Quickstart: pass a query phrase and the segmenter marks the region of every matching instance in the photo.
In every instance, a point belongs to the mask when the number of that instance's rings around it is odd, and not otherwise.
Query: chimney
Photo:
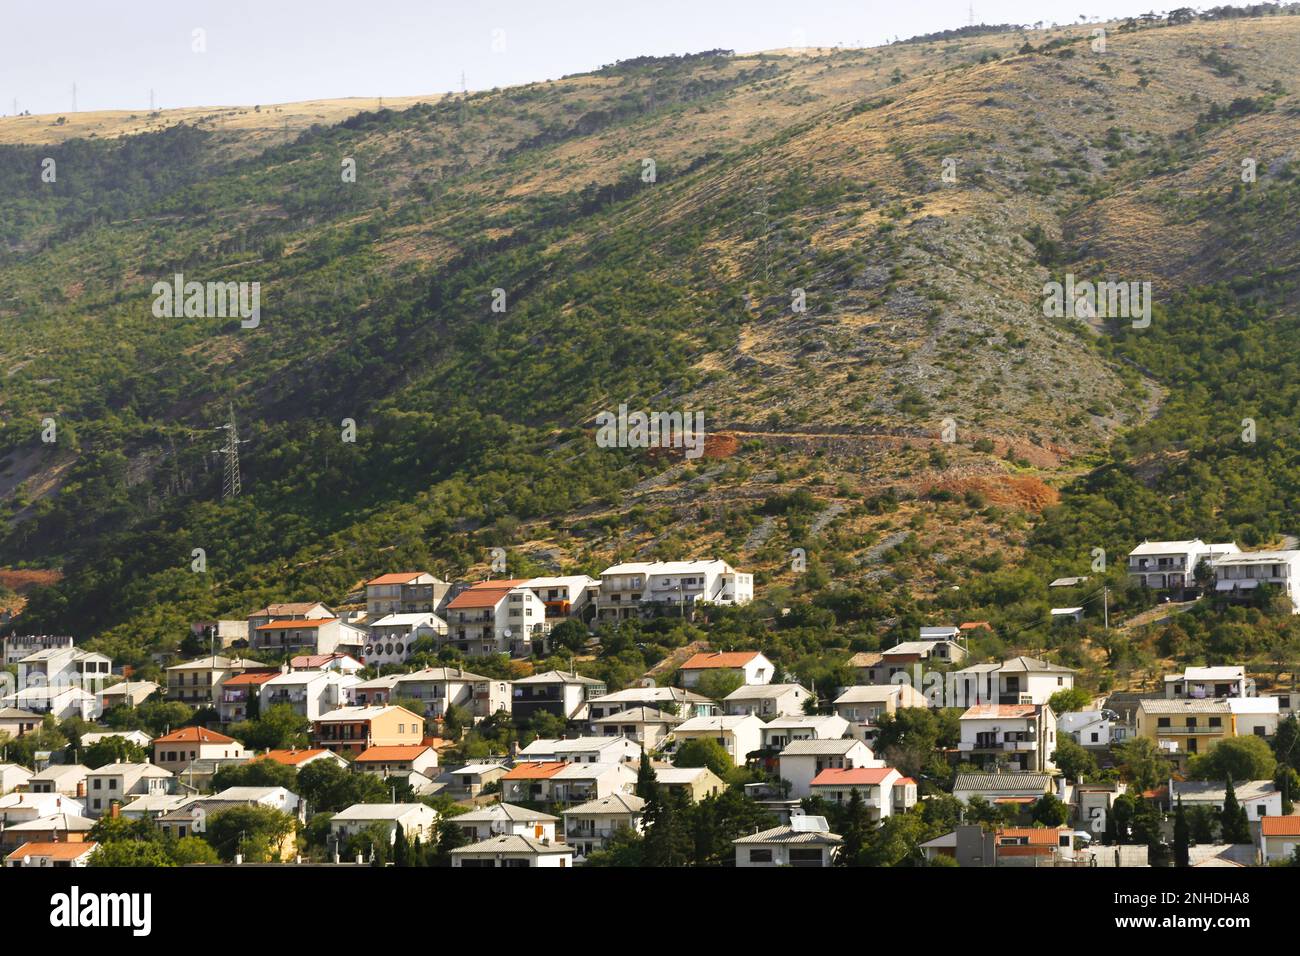
[[[115,819],[120,818],[121,803],[118,801],[111,801],[110,805],[109,814],[110,818]]]
[[[86,797],[86,782],[83,780],[76,785],[76,797],[79,799]]]

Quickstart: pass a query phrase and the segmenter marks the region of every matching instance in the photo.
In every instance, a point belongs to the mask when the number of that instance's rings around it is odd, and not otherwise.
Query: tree
[[[1246,810],[1237,799],[1232,778],[1228,777],[1226,781],[1224,802],[1220,817],[1220,826],[1223,842],[1237,844],[1252,843]]]
[[[159,842],[122,840],[100,844],[88,860],[87,865],[93,867],[171,867],[176,865],[163,844]]]
[[[1273,778],[1277,767],[1277,760],[1267,742],[1262,737],[1250,736],[1223,738],[1206,753],[1192,756],[1188,766],[1189,775],[1194,779],[1211,780],[1230,779],[1241,780],[1269,780]]]
[[[1033,804],[1032,815],[1034,821],[1048,827],[1057,827],[1067,822],[1069,815],[1069,808],[1053,794],[1046,793]]]
[[[867,848],[861,859],[861,865],[875,867],[890,866],[925,866],[925,857],[919,845],[933,836],[924,823],[920,815],[915,813],[899,813],[885,818],[877,829],[872,832]]]
[[[735,671],[717,670],[708,670],[702,674],[693,690],[702,695],[716,701],[721,701],[744,684],[744,677]]]
[[[409,867],[411,863],[411,850],[404,829],[399,823],[396,828],[393,845],[392,859],[395,867]]]
[[[292,816],[274,808],[260,805],[233,807],[215,812],[207,818],[203,837],[225,861],[231,861],[238,852],[246,862],[273,862],[281,860],[281,848],[285,840],[295,832],[296,822]]]
[[[270,707],[255,720],[243,721],[230,726],[230,735],[238,739],[246,746],[257,750],[274,749],[288,749],[294,747],[305,747],[309,745],[310,720],[299,714],[288,704],[278,704]]]
[[[735,768],[732,758],[723,747],[715,739],[702,737],[688,740],[679,745],[674,755],[673,764],[677,767],[706,767],[725,780]]]
[[[435,850],[432,846],[429,855],[430,865],[437,867],[451,867],[451,851],[468,843],[469,839],[464,830],[452,820],[446,819],[440,821],[437,827],[437,844]]]
[[[736,838],[776,826],[776,820],[770,813],[737,789],[730,789],[706,797],[697,804],[686,809],[694,847],[693,860],[697,866],[722,866],[734,862],[735,851],[732,842]]]
[[[1139,794],[1152,789],[1162,780],[1166,778],[1167,761],[1159,752],[1155,742],[1148,737],[1135,737],[1115,745],[1112,750],[1123,774],[1132,784]]]
[[[214,849],[202,838],[195,836],[189,836],[178,839],[169,849],[169,854],[174,863],[179,866],[199,864],[210,865],[220,863],[220,858]]]
[[[370,773],[355,773],[331,761],[316,760],[298,770],[297,792],[314,811],[338,812],[358,803],[386,803],[392,800],[390,787],[397,786],[398,803],[413,798],[409,784],[404,781],[386,780]]]
[[[645,836],[643,844],[643,865],[649,867],[685,867],[692,860],[693,840],[687,828],[688,799],[680,788],[673,788],[658,793],[646,806],[643,818],[645,822]]]
[[[294,793],[298,792],[298,772],[296,768],[267,759],[256,759],[245,763],[220,767],[213,777],[213,790],[218,792],[233,786],[282,787]]]
[[[607,840],[604,850],[593,851],[586,859],[586,867],[643,867],[643,852],[644,838],[638,833],[625,825],[619,825]]]
[[[1083,776],[1085,780],[1098,774],[1097,761],[1093,754],[1067,736],[1059,735],[1056,749],[1053,753],[1052,758],[1058,768],[1068,780],[1074,781]]]
[[[1189,865],[1190,829],[1181,798],[1179,798],[1177,805],[1173,835],[1174,845],[1174,866],[1184,868]]]
[[[1293,713],[1280,723],[1272,742],[1275,755],[1279,762],[1300,771],[1300,722]]]
[[[859,792],[856,787],[851,790],[849,802],[845,810],[841,845],[835,860],[835,866],[846,867],[862,865],[862,861],[868,842],[869,835],[872,829],[869,812],[864,804]]]
[[[553,654],[562,648],[573,653],[580,653],[585,649],[590,636],[585,625],[577,620],[571,618],[563,621],[550,630],[548,637]]]
[[[1218,824],[1217,816],[1213,808],[1205,805],[1195,805],[1188,810],[1186,814],[1189,826],[1192,845],[1210,844],[1216,842],[1215,830]]]
[[[113,736],[104,738],[87,748],[81,756],[80,763],[94,770],[113,763],[148,763],[149,755],[145,748],[123,737]]]
[[[658,790],[657,778],[648,753],[643,750],[640,759],[635,794],[648,802],[657,794]]]
[[[1057,715],[1085,710],[1092,701],[1092,695],[1081,688],[1067,688],[1056,692],[1050,696],[1048,703],[1051,708]]]

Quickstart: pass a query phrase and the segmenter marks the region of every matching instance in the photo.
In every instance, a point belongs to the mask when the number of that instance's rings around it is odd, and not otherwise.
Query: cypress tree
[[[1221,815],[1221,833],[1223,842],[1237,844],[1251,842],[1248,820],[1245,809],[1237,800],[1232,779],[1228,777],[1225,790],[1225,797]]]
[[[1177,806],[1174,827],[1174,866],[1179,867],[1185,867],[1189,866],[1190,831],[1180,796]]]

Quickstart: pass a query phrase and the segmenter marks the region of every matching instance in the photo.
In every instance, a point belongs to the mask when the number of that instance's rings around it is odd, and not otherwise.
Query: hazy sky
[[[968,0],[869,0],[434,0],[71,0],[61,3],[0,0],[0,114],[11,114],[15,98],[19,109],[45,114],[72,110],[75,82],[78,110],[146,108],[153,88],[158,107],[258,104],[343,96],[414,95],[460,89],[462,70],[470,90],[556,78],[638,55],[681,53],[721,47],[743,52],[801,45],[865,46],[969,23]],[[1106,18],[1142,13],[1144,0],[975,0],[976,22],[1076,22],[1081,14]],[[195,29],[205,30],[206,53],[192,50]]]

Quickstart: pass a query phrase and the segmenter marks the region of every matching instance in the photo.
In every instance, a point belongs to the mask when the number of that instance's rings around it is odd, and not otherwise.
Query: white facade
[[[751,715],[732,716],[697,717],[680,724],[670,735],[676,747],[689,740],[700,738],[713,739],[725,749],[735,765],[743,767],[749,754],[761,749],[763,721]]]
[[[737,571],[724,561],[717,559],[667,562],[631,562],[612,566],[602,571],[597,601],[597,613],[600,618],[627,618],[644,614],[656,609],[689,611],[704,604],[743,605],[753,600],[753,575]]]
[[[743,685],[723,699],[726,713],[730,715],[752,714],[766,720],[776,717],[804,715],[804,703],[811,698],[810,692],[799,684],[789,684]]]
[[[1079,711],[1061,714],[1058,719],[1058,734],[1067,735],[1083,747],[1107,748],[1112,744],[1125,740],[1129,736],[1128,727],[1121,722],[1106,717],[1099,711]]]
[[[546,615],[546,607],[533,590],[524,586],[524,579],[482,582],[461,592],[447,604],[444,616],[449,629],[440,639],[470,656],[489,656],[500,652],[523,658],[533,653],[533,641],[541,641],[550,628]]]
[[[1144,542],[1128,554],[1127,574],[1146,587],[1159,590],[1175,590],[1194,586],[1197,566],[1203,561],[1212,565],[1222,557],[1239,553],[1239,549],[1235,543],[1208,544],[1198,539],[1191,540]]]
[[[315,720],[323,714],[347,705],[350,701],[350,689],[361,682],[357,677],[333,671],[289,671],[275,677],[258,687],[261,712],[265,713],[271,706],[288,705],[300,716]]]
[[[1237,598],[1247,598],[1254,589],[1265,583],[1278,588],[1290,599],[1293,613],[1300,613],[1300,550],[1243,552],[1218,558],[1214,564],[1216,594]]]
[[[1169,674],[1164,677],[1165,696],[1169,699],[1180,698],[1200,699],[1204,698],[1247,697],[1256,697],[1255,681],[1247,676],[1243,665],[1212,667],[1187,667],[1182,674]]]
[[[815,716],[782,717],[769,721],[762,727],[762,750],[782,750],[795,740],[814,739],[837,739],[845,737],[850,731],[850,723],[842,717],[835,715],[813,715]]]
[[[374,620],[370,626],[366,643],[362,650],[362,661],[369,666],[404,663],[409,659],[413,643],[423,638],[435,639],[448,633],[448,625],[434,613],[416,613],[392,613]]]
[[[745,685],[770,684],[775,677],[775,668],[771,661],[759,652],[702,652],[685,661],[678,670],[682,687],[689,688],[696,687],[704,674],[715,671],[733,672],[739,675]]]
[[[831,740],[796,740],[788,744],[779,756],[779,776],[790,784],[789,797],[800,799],[811,795],[811,782],[826,769],[881,768],[885,762],[876,758],[870,748],[862,740],[846,739]]]

